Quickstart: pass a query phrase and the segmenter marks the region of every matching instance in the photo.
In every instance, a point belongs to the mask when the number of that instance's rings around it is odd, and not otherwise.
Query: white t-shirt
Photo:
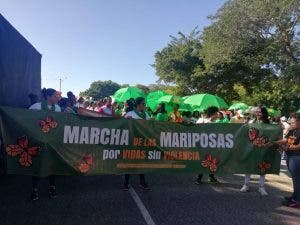
[[[137,115],[135,111],[130,111],[126,113],[124,117],[126,118],[139,119],[144,119],[138,116],[140,115]],[[150,120],[150,116],[146,113],[148,112],[145,112],[146,116],[146,120]]]
[[[80,108],[84,108],[84,104],[82,103],[78,103],[78,101],[75,105],[75,107]]]
[[[206,123],[210,123],[211,122],[209,118],[202,118],[202,117],[198,119],[196,123],[197,124]]]
[[[30,106],[29,109],[36,110],[42,110],[41,103],[41,102],[37,103],[36,103]],[[59,107],[56,103],[55,106],[55,112],[61,112],[61,110],[60,105]],[[51,110],[52,106],[51,105],[47,105],[49,110]]]
[[[113,111],[112,107],[108,107],[105,105],[106,106],[102,106],[99,110],[100,113],[103,113],[101,112],[106,113],[101,115],[104,117],[112,117],[113,113]]]

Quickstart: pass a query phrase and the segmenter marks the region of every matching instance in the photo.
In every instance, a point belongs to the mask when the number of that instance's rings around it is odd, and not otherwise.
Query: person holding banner
[[[256,108],[254,111],[255,118],[252,120],[248,122],[250,123],[261,123],[270,124],[270,122],[268,118],[268,112],[266,108],[267,107],[261,106],[257,107]],[[260,175],[259,183],[259,187],[258,191],[261,195],[262,196],[267,196],[268,194],[265,189],[265,175]],[[240,192],[241,192],[245,193],[250,191],[249,184],[251,175],[249,174],[245,174],[245,177],[244,184],[240,190]]]
[[[41,102],[36,103],[29,107],[29,109],[38,110],[48,110],[57,112],[61,112],[61,108],[56,104],[60,101],[61,97],[61,93],[56,91],[55,89],[49,88],[48,89],[44,88],[42,91],[42,95],[43,99]],[[40,179],[39,177],[33,175],[32,180],[32,186],[31,201],[35,201],[39,199],[38,190],[38,186]],[[48,177],[49,181],[49,186],[48,190],[49,198],[56,198],[57,196],[56,188],[55,183],[55,179],[54,175]]]
[[[165,122],[169,120],[167,112],[165,109],[165,103],[160,103],[157,108],[154,112],[155,116],[155,120],[157,121],[161,121]]]
[[[217,118],[218,118],[218,114],[219,110],[217,107],[213,106],[211,106],[206,109],[204,113],[207,117],[202,123],[214,123]],[[215,178],[215,177],[213,173],[211,173],[210,172],[208,181],[211,183],[216,184],[220,182]],[[202,181],[203,174],[199,174],[195,182],[195,184],[199,185],[200,183],[201,185]],[[199,122],[196,123],[199,124]],[[198,121],[200,121],[199,119]]]
[[[150,120],[150,116],[145,112],[145,108],[146,104],[145,103],[145,99],[142,97],[137,97],[135,101],[135,106],[134,110],[127,112],[124,117],[130,119],[137,119]],[[143,190],[151,190],[146,182],[144,174],[140,174],[140,182],[139,187]],[[127,191],[129,190],[129,182],[130,176],[129,174],[125,174],[125,178],[124,185],[123,184],[122,190]]]
[[[291,128],[287,134],[286,134],[285,138],[277,142],[276,143],[280,145],[282,150],[286,152],[287,158],[287,166],[292,178],[293,184],[293,190],[294,188],[293,194],[289,197],[285,197],[283,202],[281,203],[287,207],[300,208],[300,114],[298,113],[296,117],[291,119]]]
[[[105,97],[105,102],[106,102],[104,106],[100,107],[98,111],[102,116],[103,117],[115,117],[115,109],[113,107],[112,103],[112,99],[111,97],[107,97],[106,99]]]

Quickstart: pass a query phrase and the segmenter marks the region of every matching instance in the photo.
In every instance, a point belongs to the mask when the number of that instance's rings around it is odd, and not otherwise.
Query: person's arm
[[[287,143],[287,139],[284,138],[284,139],[279,140],[274,142],[274,144],[281,145],[283,145]]]
[[[102,107],[101,109],[100,107],[99,112],[100,114],[111,117],[112,115],[104,112]]]
[[[300,144],[296,145],[295,145],[288,147],[287,151],[290,151],[288,150],[293,151],[300,151]]]

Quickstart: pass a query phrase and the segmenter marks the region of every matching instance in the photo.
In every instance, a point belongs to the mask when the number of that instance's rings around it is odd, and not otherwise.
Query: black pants
[[[202,180],[203,174],[199,174],[197,180],[200,181]],[[210,173],[209,176],[210,178],[214,178],[214,174],[212,173]]]
[[[140,179],[140,183],[143,184],[147,183],[146,182],[145,179],[145,175],[143,174],[139,174]],[[125,174],[125,184],[129,184],[130,174]]]
[[[38,189],[38,185],[40,180],[40,177],[34,176],[32,178],[32,188],[34,189]],[[48,177],[49,182],[49,186],[55,186],[55,176],[53,175]]]

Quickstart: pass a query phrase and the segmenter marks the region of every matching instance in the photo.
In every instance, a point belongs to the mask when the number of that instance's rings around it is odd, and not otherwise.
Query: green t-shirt
[[[158,113],[156,116],[155,120],[158,121],[168,121],[169,118],[168,117],[167,113]]]
[[[224,119],[219,120],[221,119],[218,119],[214,122],[217,123],[229,123],[229,120],[226,118],[222,118]]]

